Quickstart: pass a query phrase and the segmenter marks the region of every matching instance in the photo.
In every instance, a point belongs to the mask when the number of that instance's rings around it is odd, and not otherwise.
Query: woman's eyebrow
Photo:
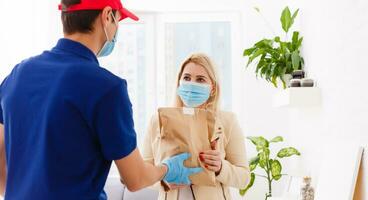
[[[192,75],[188,73],[184,73],[184,76],[190,76]]]
[[[206,76],[200,75],[195,76],[198,78],[201,78],[208,79]]]

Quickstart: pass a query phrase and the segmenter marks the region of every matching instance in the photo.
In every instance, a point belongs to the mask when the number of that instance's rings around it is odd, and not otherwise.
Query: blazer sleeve
[[[242,132],[239,124],[234,114],[230,114],[228,117],[228,123],[231,124],[228,128],[229,133],[228,136],[228,142],[225,147],[225,154],[226,152],[225,158],[222,162],[222,168],[218,176],[216,176],[216,179],[223,184],[229,186],[241,189],[246,187],[250,180],[250,170],[246,155],[245,138]]]

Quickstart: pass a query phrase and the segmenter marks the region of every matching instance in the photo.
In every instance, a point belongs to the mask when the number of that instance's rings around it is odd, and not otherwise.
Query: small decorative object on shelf
[[[301,189],[301,200],[314,200],[314,189],[311,185],[311,177],[304,177],[303,181],[303,185]]]
[[[295,70],[292,74],[293,79],[301,79],[305,78],[305,74],[304,70]]]
[[[290,87],[301,87],[301,80],[299,79],[294,79],[290,80]]]
[[[314,87],[314,80],[309,78],[306,78],[306,75],[304,70],[295,70],[292,74],[292,79],[290,81],[288,86],[291,87]]]
[[[314,83],[313,79],[306,78],[302,78],[304,79],[301,79],[301,87],[314,87]]]

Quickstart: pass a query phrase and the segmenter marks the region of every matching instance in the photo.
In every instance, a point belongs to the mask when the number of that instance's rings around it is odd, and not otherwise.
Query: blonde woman
[[[186,185],[169,185],[170,190],[166,191],[162,186],[159,195],[159,199],[176,200],[220,200],[222,199],[227,200],[231,199],[229,187],[244,188],[248,184],[250,177],[250,173],[246,157],[244,137],[234,114],[219,110],[220,87],[214,64],[209,57],[203,54],[193,54],[183,62],[177,78],[177,91],[175,105],[177,107],[187,107],[207,109],[217,114],[216,118],[219,120],[224,133],[215,144],[211,144],[213,150],[204,151],[200,153],[199,157],[204,166],[209,170],[214,172],[216,176],[216,186]],[[158,116],[153,116],[145,137],[143,155],[146,162],[154,163],[155,152],[158,152],[156,135],[159,128]]]

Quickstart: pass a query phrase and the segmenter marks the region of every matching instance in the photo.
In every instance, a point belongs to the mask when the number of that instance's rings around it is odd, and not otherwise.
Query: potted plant
[[[278,87],[278,80],[281,80],[284,90],[287,86],[287,79],[292,79],[290,78],[286,78],[287,74],[291,78],[290,74],[295,70],[301,70],[304,64],[304,60],[300,53],[300,49],[302,45],[303,37],[300,36],[298,31],[293,31],[291,41],[288,37],[289,31],[293,24],[295,19],[298,15],[299,9],[292,14],[291,13],[290,9],[287,7],[282,11],[280,20],[281,22],[282,28],[285,33],[285,40],[282,40],[280,36],[275,37],[270,39],[263,39],[257,42],[250,48],[244,50],[243,56],[248,57],[247,67],[252,63],[258,61],[255,72],[257,77],[260,76],[267,81],[272,83],[276,87]],[[257,8],[256,8],[257,12],[261,11]]]
[[[265,195],[265,200],[272,196],[272,183],[275,181],[279,181],[284,174],[282,174],[282,165],[280,159],[293,156],[295,155],[300,156],[300,152],[296,148],[292,147],[283,148],[279,150],[275,157],[271,158],[271,154],[270,145],[273,143],[283,142],[283,138],[280,136],[278,136],[269,141],[264,138],[265,137],[259,136],[261,137],[247,137],[256,147],[258,153],[255,157],[251,159],[249,163],[251,172],[251,178],[250,182],[246,188],[239,190],[240,195],[244,196],[245,194],[253,185],[256,177],[260,177],[266,179],[268,184],[268,191]],[[254,172],[257,167],[266,173],[264,175],[260,174],[257,174]]]

